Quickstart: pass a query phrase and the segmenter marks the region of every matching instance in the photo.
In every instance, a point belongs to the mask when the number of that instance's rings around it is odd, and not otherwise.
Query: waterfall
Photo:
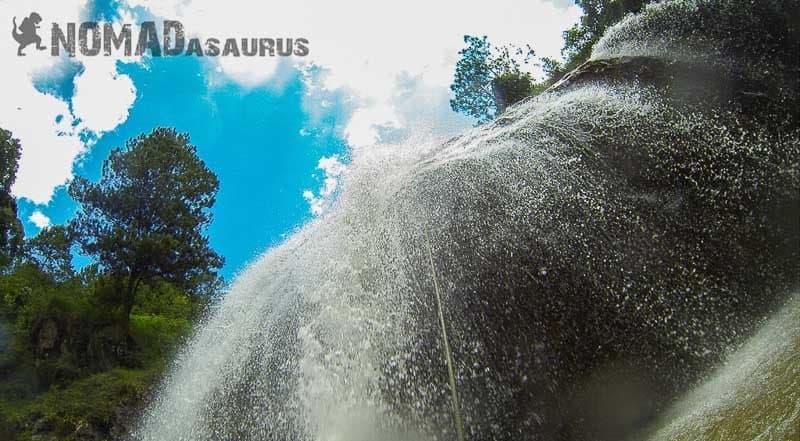
[[[708,380],[675,404],[647,434],[647,440],[672,440],[677,441],[701,439],[708,439],[715,435],[719,439],[796,439],[800,434],[800,379],[797,372],[800,355],[800,293],[796,292],[783,308],[773,317],[747,342],[730,355],[723,365],[712,374]],[[719,424],[727,420],[734,420],[736,424]]]
[[[442,144],[422,138],[353,150],[335,205],[247,267],[179,355],[132,437],[138,440],[290,440],[337,441],[458,439],[477,440],[621,439],[646,428],[778,310],[799,281],[800,141],[797,127],[797,35],[781,11],[797,1],[772,1],[754,5],[731,0],[676,1],[654,5],[612,28],[597,47],[591,61],[544,94],[511,107],[495,121]]]

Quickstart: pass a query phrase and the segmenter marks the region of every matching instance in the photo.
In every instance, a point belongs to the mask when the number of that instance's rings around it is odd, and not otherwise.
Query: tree
[[[533,85],[533,80],[530,74],[521,70],[521,64],[527,64],[534,56],[533,50],[529,47],[525,50],[511,46],[493,48],[485,35],[481,38],[465,35],[464,42],[468,45],[458,53],[461,57],[456,66],[454,81],[450,87],[455,96],[449,103],[454,111],[463,113],[476,118],[481,122],[489,121],[501,113],[509,106],[529,95]]]
[[[18,140],[13,138],[11,132],[0,128],[0,269],[7,267],[22,250],[24,233],[22,225],[17,216],[17,207],[16,200],[11,193],[11,188],[16,179],[16,175],[21,152],[21,148]]]
[[[584,11],[579,23],[563,33],[564,43],[562,54],[566,61],[564,65],[557,64],[549,65],[551,81],[554,81],[589,59],[594,46],[608,28],[618,22],[627,14],[639,12],[647,3],[651,3],[655,0],[575,0],[576,5]]]
[[[98,266],[112,277],[116,285],[115,290],[127,318],[133,306],[137,289],[141,283],[169,282],[191,294],[200,294],[217,287],[220,279],[216,271],[223,266],[223,259],[211,249],[204,231],[212,219],[210,209],[214,203],[219,184],[215,175],[197,155],[196,147],[189,144],[189,136],[167,128],[157,128],[150,133],[128,141],[125,148],[113,150],[103,165],[100,181],[94,184],[83,178],[75,178],[68,192],[82,206],[72,223],[79,245],[83,252],[96,258]]]
[[[74,242],[73,232],[68,227],[62,226],[52,226],[43,229],[35,236],[26,241],[26,252],[27,258],[44,272],[48,274],[57,282],[62,282],[74,276],[75,274],[72,264],[72,246]]]

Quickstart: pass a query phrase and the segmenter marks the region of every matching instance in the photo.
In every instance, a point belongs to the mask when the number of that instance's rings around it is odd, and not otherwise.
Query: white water
[[[723,365],[710,375],[709,379],[682,399],[662,417],[663,425],[648,438],[654,440],[671,440],[698,439],[711,432],[715,425],[723,426],[716,433],[717,439],[787,440],[800,434],[800,364],[797,360],[800,355],[800,293],[795,293],[783,308],[763,325],[759,332],[726,359]],[[767,402],[767,406],[756,404],[757,401]],[[742,422],[742,414],[749,418]],[[770,405],[771,400],[781,404]]]
[[[579,420],[589,420],[588,428],[609,440],[643,426],[659,409],[663,383],[686,387],[698,372],[750,329],[747,302],[764,300],[736,279],[744,271],[756,278],[775,270],[766,262],[740,264],[736,259],[747,232],[771,227],[768,221],[736,211],[747,201],[786,197],[780,191],[796,188],[791,172],[798,159],[796,139],[777,145],[761,132],[745,133],[722,112],[695,113],[676,108],[652,89],[639,85],[591,84],[539,97],[510,110],[497,122],[442,145],[422,139],[354,151],[334,207],[249,266],[181,354],[133,437],[140,441],[265,440],[345,441],[454,439],[457,434],[439,322],[435,312],[433,272],[439,284],[467,439],[553,439]],[[757,349],[773,336],[798,337],[787,312],[729,361],[729,367],[675,411],[675,420],[660,437],[668,440],[675,429],[707,420],[712,407],[738,397],[724,392],[751,380],[733,373],[746,372],[784,346],[771,344],[766,352]],[[620,385],[638,393],[628,404],[634,410],[609,424],[591,420],[604,412],[570,382],[597,383],[592,375],[605,371],[633,373],[637,383]],[[635,20],[614,29],[611,43],[599,45],[602,56],[683,54],[685,47],[614,43]],[[687,209],[691,197],[705,218]],[[701,1],[675,2],[688,11]],[[707,248],[729,259],[721,265]],[[687,233],[710,239],[701,245]],[[616,392],[601,380],[600,392]],[[724,277],[713,271],[730,264]],[[743,220],[751,230],[735,228]]]
[[[425,216],[430,200],[409,198],[408,185],[433,170],[456,180],[463,171],[450,165],[482,162],[488,170],[465,177],[460,191],[479,199],[484,191],[473,179],[493,179],[494,191],[533,197],[538,189],[517,181],[522,177],[553,172],[546,167],[559,166],[550,159],[563,147],[552,142],[553,151],[535,150],[503,139],[502,135],[514,131],[539,132],[547,140],[551,131],[561,131],[565,115],[582,116],[581,120],[598,124],[622,112],[643,114],[649,111],[637,93],[588,88],[560,96],[545,97],[516,112],[524,117],[508,126],[474,131],[457,142],[443,146],[417,141],[356,151],[344,177],[343,190],[331,212],[307,225],[283,244],[271,250],[238,277],[227,296],[180,357],[172,374],[149,412],[137,437],[147,440],[268,439],[278,433],[289,439],[337,440],[348,441],[387,439],[386,427],[403,426],[380,395],[381,367],[388,365],[400,370],[393,382],[414,377],[414,366],[403,366],[404,354],[398,353],[416,333],[408,309],[417,296],[428,296],[434,291],[416,292],[407,279],[408,250],[400,243],[408,233],[417,237],[423,228],[436,229]],[[234,424],[241,433],[233,434],[230,427],[213,427],[214,414],[243,394],[245,400],[232,411],[243,414]],[[426,406],[431,393],[448,390],[446,379],[417,391],[417,406]],[[508,219],[484,220],[494,223],[498,234],[507,234],[516,225]],[[533,208],[531,204],[507,206],[511,217],[523,216]],[[558,184],[540,177],[545,188]],[[479,225],[465,225],[479,230],[485,227],[482,220]],[[572,137],[589,136],[576,131]],[[577,157],[564,163],[565,170]],[[492,246],[504,246],[498,239]],[[409,232],[409,224],[419,229]],[[409,387],[390,383],[389,387]]]
[[[417,141],[398,146],[384,146],[355,152],[344,178],[341,196],[328,214],[316,220],[267,253],[239,277],[228,294],[181,355],[136,436],[143,440],[265,439],[331,441],[450,438],[455,432],[450,411],[448,377],[439,375],[430,384],[419,371],[419,365],[444,364],[444,357],[415,359],[412,349],[420,344],[414,307],[432,306],[433,285],[429,274],[417,274],[429,267],[413,264],[415,253],[425,248],[423,228],[431,234],[437,254],[448,254],[449,233],[443,227],[455,224],[482,238],[473,258],[492,260],[485,250],[500,249],[514,254],[516,231],[535,213],[540,213],[547,194],[577,194],[594,216],[614,216],[592,185],[602,188],[604,181],[588,182],[584,178],[562,179],[580,171],[582,153],[552,136],[567,131],[570,142],[588,146],[594,138],[590,131],[575,131],[574,126],[597,127],[624,120],[656,118],[661,107],[653,97],[631,89],[585,87],[565,94],[543,97],[511,111],[506,124],[473,131],[457,141],[443,146]],[[487,385],[483,392],[465,396],[465,408],[485,400],[503,400],[516,389],[479,360],[486,344],[504,344],[470,334],[454,322],[459,314],[449,307],[444,315],[461,349],[472,348],[476,360],[471,368],[462,360],[455,360],[462,384],[469,375]],[[452,205],[456,196],[484,200],[487,195],[496,195],[503,215],[486,219]],[[508,433],[503,408],[498,407],[483,422],[466,417],[467,433]],[[451,305],[456,292],[452,273],[444,273],[442,284]],[[400,390],[410,402],[398,408],[390,397]],[[520,134],[535,140],[535,147],[518,142]],[[522,371],[516,380],[524,383],[533,372]],[[549,270],[535,265],[524,273],[545,272]],[[430,176],[444,176],[443,182],[432,181]],[[443,188],[454,188],[450,194],[438,193]],[[465,218],[447,219],[456,212]],[[569,114],[571,128],[563,123]],[[535,411],[531,418],[542,419]]]

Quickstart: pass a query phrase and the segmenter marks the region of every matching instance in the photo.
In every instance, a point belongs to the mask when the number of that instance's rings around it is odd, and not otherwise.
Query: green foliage
[[[529,47],[525,50],[511,46],[493,48],[486,36],[478,37],[464,35],[464,41],[468,46],[459,52],[461,59],[457,62],[454,80],[450,87],[454,95],[449,104],[453,110],[476,118],[480,122],[485,122],[494,118],[509,105],[516,101],[508,98],[517,98],[518,90],[509,91],[504,88],[509,85],[519,88],[521,83],[527,81],[532,84],[531,76],[521,71],[521,64],[527,64],[534,55],[533,50]],[[529,83],[527,90],[532,89]]]
[[[454,111],[463,113],[476,118],[482,122],[492,119],[495,115],[496,109],[494,101],[494,96],[491,89],[491,82],[494,75],[489,66],[490,46],[485,36],[481,39],[465,35],[464,40],[467,46],[458,53],[461,57],[457,64],[454,81],[450,88],[454,95],[450,102],[451,107]]]
[[[626,14],[639,12],[647,3],[651,3],[655,0],[575,0],[575,4],[584,10],[580,22],[564,32],[564,46],[562,50],[562,54],[566,60],[564,64],[554,63],[552,59],[545,62],[545,71],[550,71],[548,75],[551,83],[588,60],[595,44],[607,29],[622,19]]]
[[[501,90],[503,94],[506,106],[512,105],[531,95],[533,85],[532,76],[528,73],[514,71],[501,74],[493,80],[493,85]]]
[[[6,270],[0,273],[0,439],[19,440],[54,437],[69,440],[82,438],[81,430],[113,438],[111,426],[119,424],[120,412],[133,412],[151,383],[156,380],[207,305],[221,281],[216,272],[223,261],[210,247],[204,232],[211,220],[210,210],[218,188],[217,178],[199,158],[187,135],[180,135],[171,129],[159,129],[129,141],[124,149],[114,150],[104,164],[102,176],[97,184],[78,177],[69,190],[81,207],[78,215],[71,225],[48,227],[22,244],[21,224],[16,216],[16,203],[10,195],[20,146],[6,131],[0,131],[0,266]],[[76,272],[72,265],[72,255],[77,249],[96,259]]]
[[[205,303],[199,300],[204,298],[190,296],[180,289],[166,282],[144,286],[137,292],[136,303],[133,309],[130,322],[130,334],[136,346],[139,350],[136,356],[138,365],[153,365],[165,360],[165,354],[170,354],[181,340],[188,335],[194,320],[199,316],[198,312]]]
[[[74,270],[72,266],[72,246],[74,242],[73,232],[68,227],[62,226],[52,226],[43,229],[34,237],[27,240],[25,245],[26,251],[26,257],[43,271],[51,276],[58,281],[64,281],[75,276]]]
[[[100,432],[108,432],[112,425],[117,422],[119,409],[135,405],[142,400],[156,376],[156,372],[152,370],[137,370],[116,369],[93,375],[75,382],[65,387],[56,387],[30,401],[5,402],[0,399],[0,423],[5,419],[7,436],[15,436],[18,440],[32,439],[32,429],[50,433],[64,440],[76,440],[75,431],[81,427],[89,427]]]
[[[115,298],[113,277],[89,271],[78,277],[58,282],[34,264],[21,264],[10,273],[0,276],[0,321],[11,337],[11,343],[0,361],[0,427],[0,439],[29,439],[31,427],[35,426],[62,439],[72,439],[77,427],[86,426],[105,434],[115,421],[114,416],[121,406],[133,406],[140,401],[146,388],[166,366],[177,347],[189,334],[198,311],[204,303],[177,287],[165,282],[142,286],[138,291],[129,324],[125,327],[119,325],[127,320],[121,308],[109,309],[109,299]]]
[[[136,299],[136,303],[132,312],[136,314],[157,315],[177,319],[188,319],[195,316],[195,312],[194,308],[199,299],[196,297],[191,297],[182,290],[174,285],[166,282],[157,283],[143,286],[137,291]]]
[[[17,217],[17,204],[11,193],[11,187],[15,181],[18,168],[18,164],[21,153],[21,148],[18,140],[13,138],[9,131],[0,128],[0,269],[7,267],[20,252],[24,235],[21,223]]]
[[[188,335],[191,328],[191,322],[186,318],[174,318],[156,315],[133,314],[131,318],[130,333],[139,350],[136,355],[136,361],[138,365],[143,366],[159,365],[169,359],[165,354],[171,354],[179,342]]]
[[[105,329],[114,326],[113,316],[106,314],[106,310],[98,306],[92,292],[76,282],[57,283],[34,265],[19,265],[12,274],[0,278],[0,290],[4,293],[0,308],[12,336],[11,349],[17,363],[36,372],[36,389],[46,388],[50,385],[67,382],[86,374],[115,364],[114,357],[105,346],[99,343],[99,338],[108,333]]]
[[[450,87],[455,97],[450,102],[452,110],[477,118],[479,122],[489,121],[501,113],[509,106],[530,95],[542,92],[568,72],[588,60],[595,44],[607,29],[628,14],[638,12],[651,0],[576,0],[575,3],[584,11],[579,23],[564,32],[563,62],[550,58],[541,58],[541,65],[546,77],[538,84],[530,75],[521,71],[521,63],[526,64],[535,56],[530,46],[525,50],[509,46],[494,48],[485,37],[464,36],[467,47],[459,52],[460,58],[456,66],[454,81]]]
[[[197,155],[186,134],[179,134],[173,129],[157,128],[152,133],[130,140],[124,149],[115,149],[104,163],[100,182],[94,183],[82,178],[76,178],[69,190],[71,196],[82,205],[73,223],[80,246],[85,253],[95,257],[100,267],[113,275],[120,302],[129,312],[133,306],[136,290],[140,283],[163,279],[191,293],[200,293],[217,288],[219,281],[216,271],[223,265],[223,259],[210,248],[208,238],[202,233],[211,221],[210,208],[214,203],[219,181]]]
[[[579,22],[563,33],[564,45],[562,52],[565,62],[545,57],[540,60],[545,77],[538,83],[528,74],[521,71],[521,63],[528,64],[535,54],[530,46],[525,50],[509,46],[494,48],[485,37],[464,36],[467,47],[459,52],[460,58],[457,64],[454,80],[450,88],[455,97],[450,101],[452,110],[477,118],[480,123],[487,122],[501,113],[509,106],[528,96],[541,93],[566,74],[588,60],[595,44],[607,29],[628,14],[639,12],[648,3],[655,0],[575,0],[576,4],[584,11]]]

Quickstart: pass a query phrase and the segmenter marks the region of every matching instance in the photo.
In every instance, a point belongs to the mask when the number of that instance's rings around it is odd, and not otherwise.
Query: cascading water
[[[662,417],[660,422],[653,425],[640,439],[680,441],[699,440],[794,440],[800,438],[800,343],[800,293],[795,293],[782,310],[772,318],[744,345],[728,358],[722,366],[702,385],[680,400]]]
[[[548,92],[510,109],[496,121],[442,145],[420,140],[353,151],[335,207],[254,262],[238,279],[183,352],[132,437],[139,440],[483,440],[622,439],[644,429],[781,304],[798,282],[800,136],[797,129],[797,31],[785,13],[797,9],[797,1],[766,1],[756,6],[731,0],[685,0],[656,5],[614,27],[598,45],[593,59]]]

